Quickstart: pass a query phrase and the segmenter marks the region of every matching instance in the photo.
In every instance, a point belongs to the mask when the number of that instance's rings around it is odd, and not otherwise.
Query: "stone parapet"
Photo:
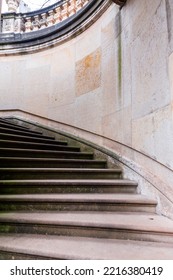
[[[26,13],[10,13],[2,14],[2,31],[0,34],[0,55],[4,53],[9,54],[20,53],[21,49],[25,52],[32,51],[37,51],[44,48],[48,48],[66,41],[85,31],[90,26],[103,14],[112,3],[110,0],[67,0],[69,1],[62,0],[53,5],[37,11]]]
[[[43,9],[32,12],[20,14],[16,13],[16,11],[20,1],[19,0],[13,1],[7,0],[9,13],[3,14],[2,17],[2,33],[11,33],[9,32],[20,33],[31,32],[43,29],[57,24],[67,19],[77,13],[81,9],[89,3],[87,2],[93,2],[89,0],[63,0],[59,1],[55,4],[50,6]]]

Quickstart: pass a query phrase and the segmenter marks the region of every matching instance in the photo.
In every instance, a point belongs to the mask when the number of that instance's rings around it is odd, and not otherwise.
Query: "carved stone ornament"
[[[20,3],[20,0],[6,0],[6,2],[8,6],[8,12],[15,12],[16,13]]]
[[[6,33],[13,32],[14,26],[14,18],[12,18],[8,19],[10,18],[6,19],[3,21],[3,32]]]
[[[116,4],[122,6],[125,4],[127,0],[111,0]]]

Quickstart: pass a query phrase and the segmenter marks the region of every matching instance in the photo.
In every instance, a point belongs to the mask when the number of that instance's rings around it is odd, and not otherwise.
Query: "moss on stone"
[[[118,44],[118,83],[119,95],[121,95],[122,81],[122,50],[121,35],[121,14],[119,14],[119,29]]]

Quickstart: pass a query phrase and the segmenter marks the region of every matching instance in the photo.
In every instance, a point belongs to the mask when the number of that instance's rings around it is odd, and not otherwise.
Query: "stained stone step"
[[[106,168],[106,161],[102,160],[89,160],[69,159],[60,159],[40,158],[25,158],[11,157],[13,158],[0,157],[0,167],[17,167],[15,168],[21,167],[26,168],[30,167],[43,168],[72,168],[70,167],[77,168]]]
[[[49,139],[34,137],[27,136],[23,136],[12,134],[10,134],[0,133],[0,139],[3,140],[16,141],[20,141],[25,142],[23,141],[30,142],[41,143],[45,144],[62,145],[66,146],[67,145],[67,141],[50,140]]]
[[[23,136],[30,136],[39,138],[48,139],[54,140],[54,137],[44,136],[41,134],[43,133],[37,132],[28,131],[24,132],[26,131],[21,131],[14,129],[0,127],[0,133],[11,134],[17,134]]]
[[[75,147],[62,145],[47,144],[30,142],[13,141],[5,140],[0,140],[0,147],[3,148],[13,148],[30,149],[34,149],[38,150],[38,149],[42,150],[46,150],[63,151],[70,151],[79,152],[80,150],[80,148],[79,147]]]
[[[122,172],[120,168],[112,169],[92,169],[66,168],[68,169],[62,168],[0,168],[0,177],[2,180],[27,179],[85,179],[113,179],[120,178]]]
[[[144,260],[173,260],[173,248],[172,244],[168,243],[149,242],[143,241],[122,240],[114,239],[94,238],[62,236],[22,234],[7,234],[4,236],[0,235],[0,260],[25,260],[36,260],[42,259],[47,260],[51,259],[60,260],[137,260],[135,259]]]
[[[88,180],[81,179],[83,180],[0,180],[0,194],[17,194],[24,193],[22,194],[43,193],[128,193],[136,193],[137,185],[135,181],[119,179],[111,180]]]
[[[93,153],[83,152],[78,152],[60,151],[42,150],[30,149],[26,149],[8,148],[0,148],[0,156],[3,157],[19,157],[45,158],[54,158],[59,159],[57,158],[83,159],[93,159]]]
[[[39,212],[21,212],[1,213],[0,218],[0,233],[20,233],[37,234],[56,235],[72,236],[89,237],[113,239],[137,240],[173,243],[173,221],[167,218],[153,214],[125,212],[124,213],[118,212],[77,212],[43,212],[37,213]]]
[[[36,210],[53,211],[57,210],[60,211],[123,211],[123,212],[127,211],[136,212],[134,211],[143,212],[147,212],[154,213],[156,205],[157,204],[155,200],[151,200],[144,196],[136,194],[115,194],[110,194],[49,194],[15,195],[0,195],[0,211],[20,211],[18,210],[26,211],[38,211]]]
[[[2,123],[0,120],[0,127],[2,128],[13,129],[20,132],[21,131],[27,132],[31,132],[30,129],[26,128],[24,128],[12,125],[13,124]]]

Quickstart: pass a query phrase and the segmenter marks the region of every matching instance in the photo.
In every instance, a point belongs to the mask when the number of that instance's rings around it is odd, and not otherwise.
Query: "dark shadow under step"
[[[42,143],[27,142],[15,141],[4,140],[0,140],[0,147],[3,148],[18,148],[23,149],[42,150],[46,150],[63,151],[70,151],[79,152],[80,150],[80,148],[79,147],[75,147],[62,145],[58,145]]]
[[[7,124],[15,126],[13,127],[18,127],[26,129],[30,130],[29,129],[28,127],[24,125],[20,125],[15,123],[14,122],[9,120],[9,119],[0,118],[0,123],[4,123]]]
[[[0,127],[0,133],[11,134],[17,134],[23,136],[21,135],[26,136],[30,136],[39,138],[50,139],[54,140],[54,137],[44,136],[41,134],[43,133],[28,131],[29,132],[25,131],[27,132],[23,131],[19,131],[15,129],[6,128]]]
[[[65,145],[65,146],[67,145],[67,141],[63,141],[53,140],[45,138],[39,138],[35,136],[33,137],[29,136],[25,136],[13,134],[0,133],[0,138],[1,140],[18,141],[25,142],[23,141],[27,142],[31,142],[47,144],[60,145]]]
[[[56,168],[72,168],[70,167],[77,168],[106,168],[106,161],[102,160],[90,160],[70,159],[59,159],[39,158],[10,158],[0,157],[0,167],[9,167],[9,168],[13,167],[18,168],[18,167],[29,168]]]
[[[28,132],[32,132],[30,129],[26,128],[24,128],[16,126],[10,124],[4,123],[0,121],[0,127],[2,128],[13,129],[20,132],[19,133],[21,132],[19,131]]]
[[[23,149],[9,148],[0,148],[0,156],[3,157],[18,157],[43,158],[54,158],[59,159],[57,158],[76,159],[93,159],[93,153],[74,152],[64,151],[60,151],[42,150]]]
[[[68,169],[62,168],[0,168],[0,176],[1,180],[22,179],[113,179],[120,178],[122,172],[120,168],[112,169],[87,169],[67,168]]]

